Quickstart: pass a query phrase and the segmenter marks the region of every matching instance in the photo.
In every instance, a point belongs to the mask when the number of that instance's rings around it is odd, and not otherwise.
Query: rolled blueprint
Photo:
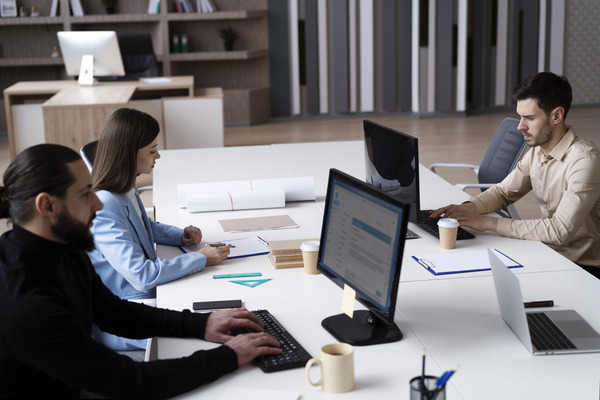
[[[188,212],[204,212],[251,209],[270,208],[278,208],[285,207],[285,193],[283,189],[274,189],[270,190],[237,191],[229,192],[212,192],[201,194],[191,194],[186,197],[186,207]]]
[[[310,176],[304,177],[293,177],[287,178],[265,179],[215,182],[180,184],[177,185],[177,191],[178,207],[182,208],[186,207],[187,200],[187,196],[207,195],[210,193],[221,193],[221,197],[224,192],[246,192],[264,190],[282,189],[285,194],[285,202],[294,201],[315,200],[314,178]]]
[[[272,179],[262,179],[252,180],[251,182],[253,190],[261,190],[279,188],[283,188],[285,192],[286,202],[295,201],[315,200],[314,178],[310,176],[305,177],[280,178]]]

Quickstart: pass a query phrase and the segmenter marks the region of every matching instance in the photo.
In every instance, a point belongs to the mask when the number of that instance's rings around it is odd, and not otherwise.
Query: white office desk
[[[174,150],[162,151],[154,173],[154,198],[157,220],[182,227],[193,224],[201,228],[207,240],[220,240],[248,236],[244,234],[224,233],[218,223],[219,219],[288,214],[299,224],[301,228],[259,232],[260,236],[267,240],[303,238],[314,238],[320,236],[329,169],[336,168],[364,180],[364,150],[362,141],[345,141],[341,142],[322,142],[219,148]],[[177,207],[177,184],[186,183],[271,178],[314,176],[316,202],[287,203],[284,209],[241,210],[212,213],[190,213]],[[496,248],[525,266],[514,271],[520,273],[565,270],[575,270],[579,267],[539,242],[517,240],[488,233],[476,233],[476,239],[458,241],[455,251],[469,251],[489,247]],[[439,247],[439,240],[412,223],[408,226],[422,238],[406,241],[401,281],[456,278],[462,275],[434,276],[413,260],[411,256],[443,252]],[[422,207],[428,209],[435,208],[451,203],[459,203],[467,200],[469,196],[423,166],[420,166],[420,190]],[[490,275],[489,271],[469,274],[476,276]],[[314,209],[316,203],[319,209]]]
[[[598,395],[600,354],[532,357],[501,320],[489,272],[433,276],[409,257],[415,255],[440,252],[438,240],[411,224],[411,228],[423,238],[406,241],[396,319],[406,337],[400,342],[356,349],[356,391],[343,395],[330,395],[308,385],[301,369],[264,375],[258,368],[248,366],[190,394],[215,399],[228,387],[285,389],[300,392],[303,399],[340,397],[361,399],[371,396],[399,399],[408,398],[408,380],[418,374],[423,347],[429,352],[428,372],[435,374],[461,365],[449,388],[449,398],[582,398]],[[297,229],[255,232],[266,239],[319,237],[329,167],[335,167],[362,179],[364,175],[364,157],[361,142],[356,142],[314,143],[210,149],[163,151],[154,173],[155,201],[159,221],[184,226],[191,223],[199,225],[208,240],[220,240],[244,234],[224,234],[216,219],[288,213],[301,226]],[[318,355],[320,345],[335,341],[319,324],[324,317],[338,313],[342,291],[321,275],[308,276],[300,269],[274,270],[265,255],[236,260],[228,260],[197,275],[159,286],[157,296],[158,306],[176,309],[190,308],[193,301],[212,299],[241,298],[249,309],[268,308],[314,356]],[[490,233],[478,233],[476,239],[458,242],[456,251],[493,247],[505,252],[526,267],[514,269],[523,283],[526,300],[554,299],[559,307],[568,306],[577,309],[600,331],[600,319],[593,307],[600,299],[599,282],[541,243],[506,238]],[[317,201],[288,203],[284,209],[256,210],[190,214],[176,207],[176,183],[295,176],[315,176]],[[423,207],[431,208],[465,200],[468,196],[421,166],[421,194]],[[196,349],[212,346],[201,341],[160,339],[158,343],[159,358],[167,358],[189,354]],[[253,288],[212,279],[212,274],[225,272],[259,272],[273,280]],[[164,256],[175,249],[160,248],[159,255]],[[541,385],[542,396],[536,396],[537,385]]]
[[[299,269],[274,270],[263,256],[229,260],[216,267],[211,267],[199,274],[160,286],[156,306],[176,309],[191,308],[193,301],[224,299],[243,299],[245,307],[252,310],[266,308],[287,328],[312,356],[318,357],[321,345],[337,341],[320,326],[321,320],[328,316],[340,313],[342,290],[322,275],[306,275]],[[393,344],[355,348],[355,364],[356,388],[353,392],[343,395],[343,399],[388,398],[408,398],[410,378],[420,374],[420,364],[424,346],[398,314],[396,321],[405,336],[402,340]],[[303,400],[340,398],[312,386],[306,381],[304,369],[297,369],[267,374],[251,364],[221,378],[215,383],[206,385],[182,397],[189,398],[218,399],[226,387],[255,388],[296,391],[301,394]],[[197,350],[211,348],[216,345],[197,340],[169,339],[159,338],[158,343],[158,358],[168,358],[186,356]],[[225,279],[214,280],[211,275],[223,273],[247,272],[262,272],[262,278],[274,279],[253,288],[232,283]],[[428,363],[427,372],[438,375],[442,370],[432,357]],[[452,385],[448,389],[452,399],[461,399]]]
[[[461,365],[453,380],[466,399],[597,399],[599,395],[600,371],[600,353],[573,355],[532,356],[501,318],[491,276],[462,279],[401,283],[399,288],[398,311],[436,359],[446,370]],[[575,309],[594,326],[596,330],[600,330],[600,316],[597,311],[600,300],[600,281],[582,270],[518,275],[525,301],[553,299],[556,309]]]

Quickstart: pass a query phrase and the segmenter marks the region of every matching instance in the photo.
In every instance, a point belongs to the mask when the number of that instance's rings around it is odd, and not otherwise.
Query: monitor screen
[[[339,340],[354,345],[365,345],[400,340],[402,334],[394,322],[395,309],[406,230],[409,205],[404,204],[367,184],[336,169],[330,169],[317,269],[341,287],[347,285],[355,291],[357,298],[367,309],[354,312],[353,318],[341,314],[326,318],[321,324]]]
[[[403,202],[411,205],[409,221],[417,224],[417,215],[420,208],[418,171],[419,167],[418,150],[418,139],[409,135],[368,120],[363,120],[364,132],[365,156],[366,182]]]
[[[59,31],[57,35],[66,69],[67,75],[72,76],[79,76],[79,80],[80,84],[92,84],[94,76],[123,76],[125,74],[118,42],[116,32],[112,31]]]

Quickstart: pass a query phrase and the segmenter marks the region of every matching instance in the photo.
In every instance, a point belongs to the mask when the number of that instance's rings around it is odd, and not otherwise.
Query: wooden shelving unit
[[[106,14],[99,0],[80,0],[86,15],[77,17],[71,14],[69,0],[59,0],[58,16],[49,17],[51,1],[22,0],[18,3],[28,11],[34,4],[41,16],[34,17],[0,18],[0,88],[5,88],[19,81],[72,79],[65,74],[62,58],[54,58],[50,56],[54,47],[59,45],[55,34],[62,30],[114,30],[118,33],[146,32],[151,34],[161,73],[165,76],[194,75],[196,89],[219,86],[224,89],[225,124],[249,124],[266,121],[270,118],[269,102],[268,29],[266,0],[213,0],[219,11],[212,13],[175,13],[171,0],[161,0],[160,14],[147,14],[148,0],[120,0],[115,14]],[[217,30],[230,25],[240,33],[233,51],[224,51]],[[188,34],[189,53],[171,53],[171,40],[174,34]],[[257,92],[268,101],[259,104],[243,103],[252,101]],[[0,116],[0,131],[6,131],[6,118],[3,112]],[[236,109],[245,108],[241,114],[236,115]],[[5,110],[2,102],[0,110]]]

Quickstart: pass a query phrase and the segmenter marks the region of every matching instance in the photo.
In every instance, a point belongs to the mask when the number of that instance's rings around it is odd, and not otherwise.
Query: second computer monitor
[[[366,181],[377,189],[381,190],[403,202],[411,205],[409,221],[417,224],[417,214],[420,208],[419,187],[419,176],[418,139],[412,136],[368,120],[364,120],[365,167],[366,171]]]

